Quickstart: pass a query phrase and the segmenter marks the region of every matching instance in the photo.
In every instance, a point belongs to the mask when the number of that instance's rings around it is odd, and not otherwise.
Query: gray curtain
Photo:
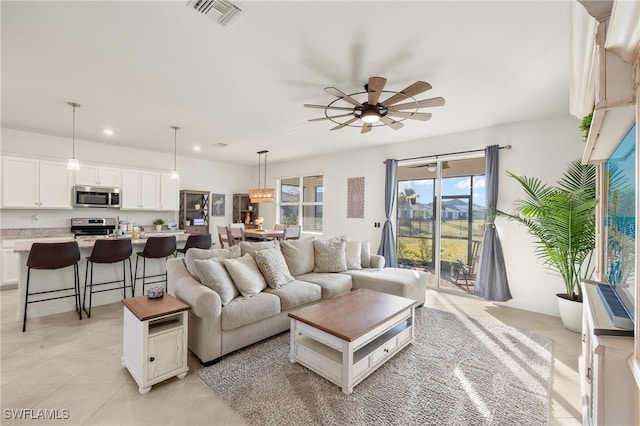
[[[499,165],[499,145],[486,146],[485,152],[486,200],[488,214],[487,225],[483,238],[479,259],[479,267],[475,285],[475,291],[477,295],[487,300],[496,301],[506,301],[511,299],[503,253],[498,233],[494,223],[498,197]]]
[[[382,231],[381,242],[377,254],[382,255],[385,259],[385,267],[398,267],[395,239],[391,218],[393,213],[393,209],[396,197],[397,160],[393,159],[387,159],[385,163],[386,167],[385,192],[385,209],[386,219]]]

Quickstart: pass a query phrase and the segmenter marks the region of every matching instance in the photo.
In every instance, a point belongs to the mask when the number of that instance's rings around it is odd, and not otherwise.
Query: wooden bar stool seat
[[[27,261],[27,274],[22,331],[26,331],[27,311],[28,304],[41,302],[70,297],[75,297],[76,310],[81,321],[82,315],[80,303],[80,288],[79,280],[78,263],[80,259],[80,253],[78,243],[75,241],[56,243],[33,243],[31,247]],[[31,270],[59,270],[73,265],[74,271],[74,287],[70,287],[34,292],[30,292],[30,284]],[[37,300],[29,300],[29,296],[35,296]],[[51,297],[39,298],[44,295],[51,295]],[[68,294],[70,290],[73,290],[73,294]]]

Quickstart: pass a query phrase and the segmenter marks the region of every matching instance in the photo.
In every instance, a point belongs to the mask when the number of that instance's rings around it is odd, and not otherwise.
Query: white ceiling
[[[177,136],[179,154],[252,165],[258,161],[257,150],[268,149],[271,162],[365,147],[423,139],[431,136],[568,113],[570,54],[570,1],[409,1],[283,1],[236,1],[246,11],[231,25],[225,28],[186,6],[187,1],[2,1],[2,127],[71,137],[72,112],[67,100],[82,104],[76,113],[76,138],[173,153],[173,124],[182,127]],[[331,132],[332,122],[307,122],[322,115],[324,111],[304,108],[303,103],[327,104],[335,99],[322,88],[332,85],[347,93],[361,92],[369,76],[387,77],[386,90],[399,91],[419,79],[431,83],[433,89],[415,97],[421,99],[439,96],[446,98],[446,106],[421,110],[434,114],[429,122],[406,120],[401,130],[379,127],[364,135],[354,126]],[[108,138],[102,132],[108,126],[116,133]],[[190,150],[194,143],[202,147],[200,154]],[[229,145],[223,149],[214,145],[221,142]]]

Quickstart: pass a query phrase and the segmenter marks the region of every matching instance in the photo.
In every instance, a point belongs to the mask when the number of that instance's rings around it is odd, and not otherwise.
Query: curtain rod
[[[424,156],[413,157],[409,158],[403,158],[396,161],[406,161],[411,160],[426,159],[431,158],[438,159],[438,157],[453,155],[470,153],[481,152],[485,151],[485,149],[476,149],[474,150],[470,150],[454,152],[440,154]],[[510,145],[503,146],[499,146],[499,149],[510,149],[513,147]],[[386,164],[386,160],[384,160],[382,164]]]

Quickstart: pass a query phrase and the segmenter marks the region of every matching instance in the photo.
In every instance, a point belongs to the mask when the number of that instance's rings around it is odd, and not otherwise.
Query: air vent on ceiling
[[[243,12],[238,6],[226,0],[194,0],[187,2],[187,6],[208,17],[223,26],[226,26],[238,18]]]
[[[215,147],[221,148],[225,148],[224,147],[228,146],[228,144],[220,142],[213,144]]]

